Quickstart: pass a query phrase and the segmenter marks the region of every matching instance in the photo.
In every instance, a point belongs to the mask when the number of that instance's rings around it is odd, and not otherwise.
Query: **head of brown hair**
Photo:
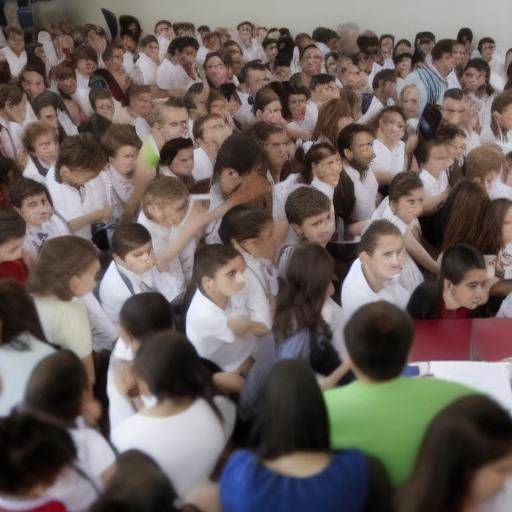
[[[316,125],[312,135],[312,140],[316,140],[323,134],[335,147],[337,142],[337,137],[339,132],[338,123],[341,117],[353,117],[353,110],[349,103],[340,98],[336,98],[328,101],[321,106],[318,113],[318,117]]]
[[[141,145],[141,141],[137,135],[134,126],[127,124],[120,124],[112,123],[107,129],[102,136],[101,143],[109,157],[115,157],[120,147],[129,146],[139,149]]]
[[[154,205],[162,208],[179,200],[188,197],[189,193],[187,188],[183,181],[178,178],[166,176],[159,176],[150,182],[144,193],[142,201],[142,209],[145,215],[151,219],[151,215],[148,210],[150,206]]]
[[[105,153],[94,136],[88,133],[84,133],[76,136],[66,138],[62,144],[60,150],[56,165],[56,170],[59,171],[62,166],[66,166],[71,172],[74,170],[80,170],[98,174],[105,166],[107,162],[107,158]]]
[[[47,123],[43,121],[37,121],[28,125],[24,131],[22,137],[22,142],[26,150],[30,152],[34,152],[34,145],[38,138],[44,135],[50,134],[54,137],[55,141],[58,141],[58,133],[54,126],[52,126]]]

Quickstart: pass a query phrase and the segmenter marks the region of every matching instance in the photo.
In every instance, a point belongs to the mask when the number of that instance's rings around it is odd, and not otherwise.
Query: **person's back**
[[[331,430],[331,447],[335,449],[348,448],[357,448],[381,460],[387,470],[393,485],[398,486],[406,479],[410,472],[424,433],[433,417],[443,408],[457,398],[475,392],[468,387],[434,378],[415,379],[401,376],[406,363],[414,335],[413,325],[406,313],[389,303],[382,301],[363,306],[352,317],[345,327],[345,340],[354,372],[359,380],[349,385],[328,391],[324,395],[328,411]]]

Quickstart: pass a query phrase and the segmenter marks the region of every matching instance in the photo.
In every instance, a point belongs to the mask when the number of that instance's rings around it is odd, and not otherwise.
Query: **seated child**
[[[198,285],[188,310],[186,320],[186,330],[187,336],[195,347],[200,356],[209,360],[225,371],[245,374],[252,364],[251,355],[256,341],[255,336],[265,336],[269,330],[264,324],[250,320],[243,300],[245,295],[238,293],[243,290],[246,284],[244,273],[246,266],[242,256],[236,249],[218,244],[204,245],[196,251],[194,265],[194,283]]]
[[[322,192],[315,188],[303,186],[297,189],[288,196],[285,205],[286,216],[297,241],[305,241],[318,244],[325,247],[332,237],[335,229],[334,214],[331,200]],[[288,262],[295,247],[296,243],[292,243],[283,247],[278,259],[278,269],[281,276],[285,275]]]
[[[384,218],[397,226],[403,236],[406,250],[404,269],[400,275],[400,282],[405,289],[411,292],[424,280],[423,275],[418,267],[416,261],[432,273],[438,273],[438,266],[421,244],[418,239],[421,234],[418,218],[421,214],[423,209],[424,191],[423,183],[416,173],[411,171],[397,173],[391,181],[389,188],[389,196],[384,199],[372,215],[370,222]]]
[[[79,133],[90,133],[99,139],[112,123],[112,120],[114,112],[114,103],[112,95],[109,89],[103,88],[91,88],[88,95],[89,96],[89,100],[94,112],[89,116],[87,120],[78,127]]]
[[[135,171],[137,157],[141,144],[132,126],[125,124],[112,124],[102,136],[101,141],[103,147],[107,153],[108,157],[108,163],[104,171],[99,174],[105,185],[108,202],[113,207],[112,218],[113,222],[118,222],[121,218],[124,212],[124,205],[129,199],[133,191],[132,177]]]
[[[32,179],[22,178],[16,183],[11,192],[11,201],[14,208],[25,220],[27,229],[25,239],[23,245],[23,249],[28,259],[29,263],[34,263],[36,258],[44,243],[49,239],[59,236],[70,234],[69,228],[64,220],[58,215],[54,213],[50,196],[45,185]]]
[[[113,259],[103,277],[100,284],[99,293],[100,300],[105,312],[112,322],[119,323],[119,313],[123,305],[130,297],[142,292],[159,291],[170,301],[184,291],[184,281],[175,279],[167,272],[160,272],[156,269],[151,236],[148,230],[140,224],[134,223],[120,225],[114,233],[112,241],[112,251]]]
[[[92,237],[92,228],[94,224],[103,223],[109,220],[113,207],[107,203],[106,193],[102,179],[96,179],[106,163],[106,157],[93,136],[89,134],[83,134],[67,138],[62,145],[55,168],[49,171],[47,177],[47,184],[55,210],[68,224],[72,233],[88,239]]]
[[[22,250],[26,234],[26,223],[22,216],[13,209],[0,209],[0,279],[3,278],[13,279],[21,283],[25,283],[28,277],[28,269],[22,257]]]
[[[404,266],[404,241],[399,229],[393,224],[387,220],[378,220],[373,222],[362,236],[359,246],[359,256],[352,265],[342,285],[341,302],[346,320],[350,319],[354,312],[367,303],[383,300],[390,302],[405,310],[410,294],[399,282],[400,274]]]
[[[23,176],[42,183],[46,183],[46,177],[49,170],[55,163],[59,154],[58,133],[55,127],[42,121],[37,121],[29,125],[25,130],[22,137],[22,141],[25,149],[29,154],[28,161],[23,172]]]
[[[194,165],[194,147],[192,139],[179,137],[166,142],[162,148],[160,154],[159,175],[168,176],[179,178],[189,187],[193,182],[192,172]]]

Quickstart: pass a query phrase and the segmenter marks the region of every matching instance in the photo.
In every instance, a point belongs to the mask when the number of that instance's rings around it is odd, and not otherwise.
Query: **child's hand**
[[[227,323],[229,328],[236,336],[243,337],[247,335],[250,330],[252,323],[250,319],[247,315],[243,315],[239,316],[233,316],[229,317]]]
[[[118,366],[114,374],[114,383],[119,392],[126,397],[132,398],[139,395],[139,392],[137,384],[133,374],[131,364],[123,363]]]
[[[244,177],[238,189],[233,194],[230,199],[234,201],[236,205],[249,203],[264,196],[268,193],[270,193],[270,184],[266,178],[259,173],[254,171]]]

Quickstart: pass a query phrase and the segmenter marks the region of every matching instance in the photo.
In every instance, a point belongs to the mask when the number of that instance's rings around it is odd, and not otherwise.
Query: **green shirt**
[[[412,469],[419,447],[429,423],[438,412],[457,398],[477,392],[460,384],[433,378],[412,378],[400,377],[390,381],[379,383],[369,383],[358,381],[346,386],[327,391],[324,395],[328,411],[331,431],[331,445],[333,449],[350,448],[358,448],[380,459],[386,467],[393,486],[398,486],[408,477]]]
[[[144,161],[148,166],[156,168],[158,166],[160,159],[160,153],[157,146],[153,136],[150,133],[144,141],[140,151],[142,155]]]

